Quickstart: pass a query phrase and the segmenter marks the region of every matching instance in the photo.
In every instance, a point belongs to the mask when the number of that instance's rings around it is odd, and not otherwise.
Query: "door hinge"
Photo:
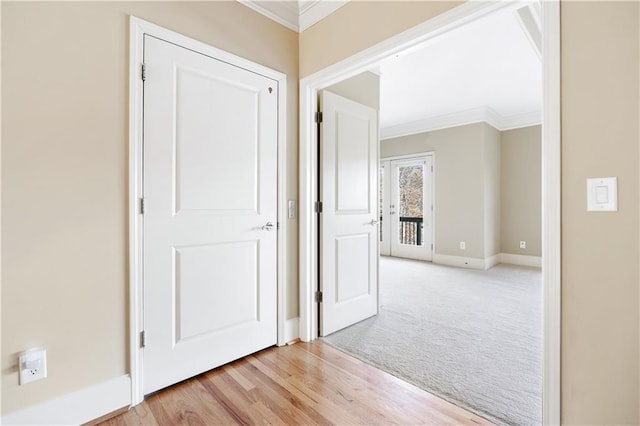
[[[323,121],[323,113],[321,112],[316,112],[315,115],[315,122],[318,123],[322,123]]]
[[[431,206],[431,210],[433,213],[434,209],[434,207],[432,204]]]
[[[431,244],[431,251],[435,250],[434,249],[434,244]]]
[[[140,198],[139,201],[140,199],[140,214],[144,214],[144,198]]]
[[[431,169],[432,174],[434,170],[433,165],[432,164],[431,167],[430,166]]]
[[[140,334],[140,346],[141,348],[145,348],[146,343],[145,340],[145,331],[141,331]]]
[[[143,82],[146,81],[146,65],[144,64],[142,64],[141,69],[141,78]]]
[[[315,204],[314,208],[316,213],[322,213],[323,205],[321,201],[316,201]]]
[[[322,303],[323,299],[323,293],[320,291],[316,291],[315,296],[315,302],[320,303]]]

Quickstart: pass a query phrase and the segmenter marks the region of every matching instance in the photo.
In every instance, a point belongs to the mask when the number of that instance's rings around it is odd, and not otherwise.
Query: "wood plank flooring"
[[[152,425],[277,424],[297,425],[302,424],[385,424],[491,425],[487,420],[468,412],[350,356],[320,341],[270,348],[178,384],[147,397],[143,403],[100,424],[107,425]]]

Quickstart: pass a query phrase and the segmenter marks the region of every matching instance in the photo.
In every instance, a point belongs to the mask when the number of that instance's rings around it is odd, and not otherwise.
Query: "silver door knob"
[[[379,221],[374,219],[372,219],[370,223],[371,226],[374,226],[379,224]]]
[[[270,231],[274,228],[274,224],[270,221],[265,224],[265,225],[261,227],[261,229],[266,231]]]

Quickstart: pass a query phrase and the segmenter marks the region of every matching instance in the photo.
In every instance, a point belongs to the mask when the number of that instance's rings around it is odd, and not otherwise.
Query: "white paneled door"
[[[143,381],[146,394],[275,344],[277,336],[276,292],[277,200],[277,82],[257,74],[150,36],[144,36],[144,57],[147,77],[144,86],[144,328],[145,337]]]
[[[323,117],[321,129],[321,198],[323,205],[320,222],[321,230],[321,263],[320,283],[322,294],[320,313],[320,335],[325,336],[378,313],[378,181],[378,127],[376,110],[331,93],[324,90],[321,94]]]

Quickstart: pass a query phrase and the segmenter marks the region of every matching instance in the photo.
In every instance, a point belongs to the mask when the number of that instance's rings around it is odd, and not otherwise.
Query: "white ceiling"
[[[479,21],[464,26],[429,42],[425,46],[406,54],[402,54],[382,63],[379,68],[381,75],[381,104],[380,115],[381,137],[386,138],[481,121],[485,121],[502,130],[540,123],[542,99],[542,71],[539,51],[540,35],[536,9],[533,5],[519,11],[507,11],[493,14]]]
[[[507,10],[493,14],[434,39],[417,48],[383,62],[375,71],[381,74],[381,97],[380,122],[382,139],[484,121],[501,130],[539,124],[541,120],[542,86],[540,51],[540,2],[532,2],[518,10]],[[237,0],[246,6],[293,30],[301,32],[346,4],[349,0]]]
[[[301,32],[332,13],[347,3],[350,0],[237,0],[244,5],[285,26],[295,31]]]

